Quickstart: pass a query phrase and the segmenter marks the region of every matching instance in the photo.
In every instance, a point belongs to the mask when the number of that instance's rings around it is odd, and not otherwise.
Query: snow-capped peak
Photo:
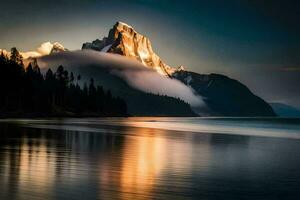
[[[91,49],[99,51],[118,54],[137,60],[147,67],[151,68],[155,70],[161,75],[170,76],[178,69],[171,67],[164,63],[158,55],[154,53],[151,43],[149,39],[143,35],[139,33],[131,26],[123,22],[118,21],[109,32],[108,37],[105,37],[101,40],[97,39],[92,42],[88,42],[83,44],[82,49]]]
[[[32,50],[23,52],[21,50],[20,54],[22,55],[23,59],[33,58],[40,57],[46,55],[48,55],[52,53],[63,51],[67,50],[59,43],[58,42],[52,43],[48,41],[43,43],[38,47],[37,46],[36,50]],[[10,55],[10,51],[4,50],[0,50],[2,52],[8,56]]]
[[[59,52],[66,51],[66,50],[63,45],[57,42],[55,42],[54,44],[53,42],[52,48],[50,52],[51,53],[55,53]]]
[[[118,25],[125,26],[129,28],[132,28],[133,30],[133,27],[123,22],[119,21],[115,24],[118,26]]]
[[[52,43],[48,41],[43,43],[38,47],[35,49],[37,50],[25,51],[26,52],[20,51],[20,53],[23,58],[23,62],[26,67],[29,63],[36,62],[36,59],[42,56],[48,55],[54,53],[63,52],[61,51],[66,51],[67,49],[63,47],[64,46],[57,42]],[[5,56],[10,57],[10,51],[0,49],[0,53],[4,52],[3,53]]]

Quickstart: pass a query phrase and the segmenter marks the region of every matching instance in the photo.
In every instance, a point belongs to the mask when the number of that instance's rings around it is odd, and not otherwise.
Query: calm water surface
[[[63,119],[41,120],[0,120],[0,199],[44,200],[51,199],[221,199],[265,199],[300,199],[300,119],[275,119],[201,118],[145,118],[107,119]]]

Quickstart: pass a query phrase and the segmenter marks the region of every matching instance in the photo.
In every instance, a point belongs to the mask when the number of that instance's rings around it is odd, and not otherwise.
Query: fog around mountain
[[[61,65],[69,67],[82,66],[80,67],[89,66],[93,66],[101,68],[110,71],[108,72],[119,77],[126,81],[128,84],[137,89],[145,92],[149,92],[154,94],[167,95],[167,96],[179,98],[188,103],[192,106],[205,106],[200,96],[197,96],[192,89],[181,82],[175,79],[171,79],[166,77],[159,74],[155,71],[146,67],[140,63],[131,59],[119,55],[100,52],[95,51],[91,50],[84,50],[82,51],[68,51],[55,54],[51,54],[43,57],[38,58],[38,63],[41,68],[45,68],[53,66],[57,66]]]

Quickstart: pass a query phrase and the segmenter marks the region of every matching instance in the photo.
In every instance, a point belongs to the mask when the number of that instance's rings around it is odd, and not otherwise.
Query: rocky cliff
[[[149,39],[143,35],[139,33],[130,26],[126,24],[121,22],[117,22],[109,32],[108,37],[105,37],[101,40],[97,39],[90,43],[88,42],[83,44],[82,49],[92,49],[98,51],[119,54],[139,61],[147,67],[151,68],[157,71],[160,75],[170,76],[176,69],[171,67],[164,63],[161,59],[153,50],[151,43]]]

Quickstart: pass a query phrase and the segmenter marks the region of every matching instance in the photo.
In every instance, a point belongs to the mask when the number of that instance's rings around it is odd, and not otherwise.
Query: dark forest
[[[85,83],[80,87],[81,76],[65,70],[63,66],[58,66],[55,73],[50,69],[44,74],[42,74],[36,60],[32,62],[25,68],[22,57],[16,48],[11,48],[10,58],[2,53],[0,57],[0,117],[30,117],[59,116],[127,116],[127,106],[124,100],[111,94],[110,90],[106,90],[101,86],[95,85],[92,77],[89,83]]]

